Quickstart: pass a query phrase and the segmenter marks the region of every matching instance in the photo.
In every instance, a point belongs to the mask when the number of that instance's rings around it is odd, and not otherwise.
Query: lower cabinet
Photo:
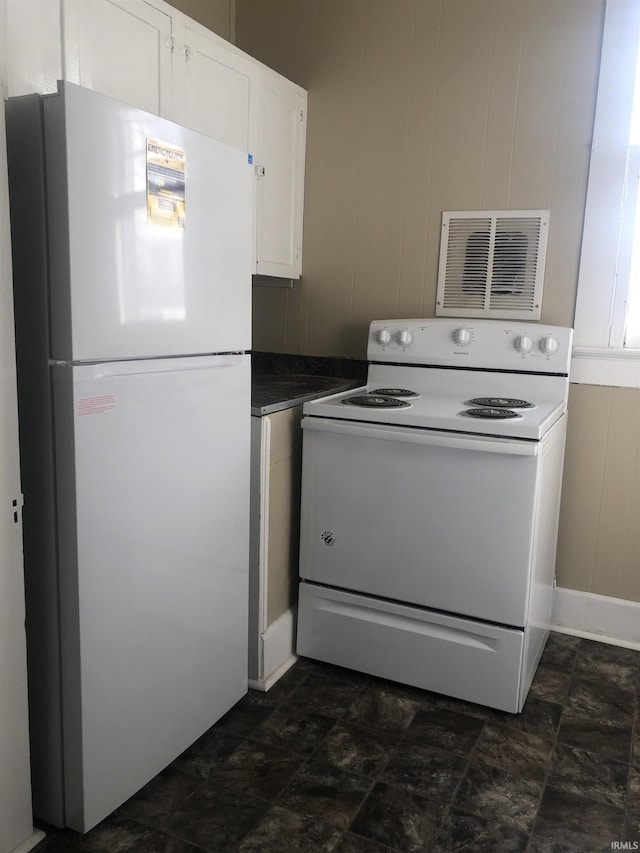
[[[249,687],[266,691],[295,661],[295,634],[297,603],[300,490],[302,456],[301,405],[272,414],[252,418],[251,475],[250,593],[249,612],[249,658],[248,663]]]

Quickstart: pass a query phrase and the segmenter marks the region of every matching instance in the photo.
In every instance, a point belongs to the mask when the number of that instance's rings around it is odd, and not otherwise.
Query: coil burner
[[[378,388],[370,392],[373,394],[393,397],[398,398],[414,398],[420,396],[418,393],[411,390],[400,388]]]
[[[342,400],[342,404],[373,408],[385,408],[389,409],[410,407],[410,403],[393,397],[376,394],[367,394],[363,395],[349,397]]]
[[[466,401],[466,405],[503,409],[524,409],[535,408],[533,403],[521,399],[513,398],[487,397],[478,397]]]
[[[516,412],[508,409],[487,407],[478,407],[465,410],[459,414],[469,417],[472,417],[480,419],[501,420],[512,419],[522,417]]]

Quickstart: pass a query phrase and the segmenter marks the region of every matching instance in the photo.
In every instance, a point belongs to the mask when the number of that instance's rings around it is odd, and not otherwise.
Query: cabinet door
[[[63,0],[63,37],[65,64],[65,79],[155,114],[171,118],[170,88],[172,56],[171,17],[141,0]]]
[[[186,58],[181,98],[185,109],[184,123],[189,127],[231,146],[253,154],[256,146],[257,111],[256,103],[258,65],[247,56],[240,53],[222,39],[212,34],[206,35],[185,25],[183,52]],[[176,84],[181,70],[176,68]],[[176,39],[179,43],[181,39],[178,34]]]
[[[258,149],[257,230],[256,238],[257,274],[299,279],[302,270],[302,211],[304,195],[304,169],[307,115],[307,98],[306,91],[262,65],[261,72],[261,110]]]
[[[261,117],[258,158],[260,173],[257,192],[257,273],[288,278],[299,278],[302,267],[302,229],[306,127],[306,92],[263,66],[261,93]]]
[[[58,3],[47,0],[32,0],[28,3],[23,0],[9,0],[6,4],[6,43],[2,45],[6,52],[6,71],[7,93],[10,97],[28,94],[35,92],[42,94],[55,93],[57,89],[57,80],[63,76],[60,31],[60,9]]]

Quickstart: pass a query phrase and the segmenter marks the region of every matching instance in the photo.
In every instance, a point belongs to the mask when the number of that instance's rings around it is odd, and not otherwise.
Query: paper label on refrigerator
[[[116,405],[115,395],[110,394],[108,395],[103,395],[90,397],[80,398],[77,405],[78,416],[83,416],[101,414],[115,409]]]
[[[147,139],[147,223],[183,230],[185,226],[185,153],[183,149],[157,140]]]

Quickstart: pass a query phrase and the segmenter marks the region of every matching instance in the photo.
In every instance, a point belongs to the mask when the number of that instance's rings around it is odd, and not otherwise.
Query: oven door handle
[[[537,456],[540,442],[462,434],[441,434],[431,431],[416,429],[407,430],[400,427],[389,428],[383,425],[354,423],[346,421],[337,421],[315,417],[305,417],[302,421],[302,429],[337,433],[357,437],[369,438],[461,450],[508,454],[523,456]]]

